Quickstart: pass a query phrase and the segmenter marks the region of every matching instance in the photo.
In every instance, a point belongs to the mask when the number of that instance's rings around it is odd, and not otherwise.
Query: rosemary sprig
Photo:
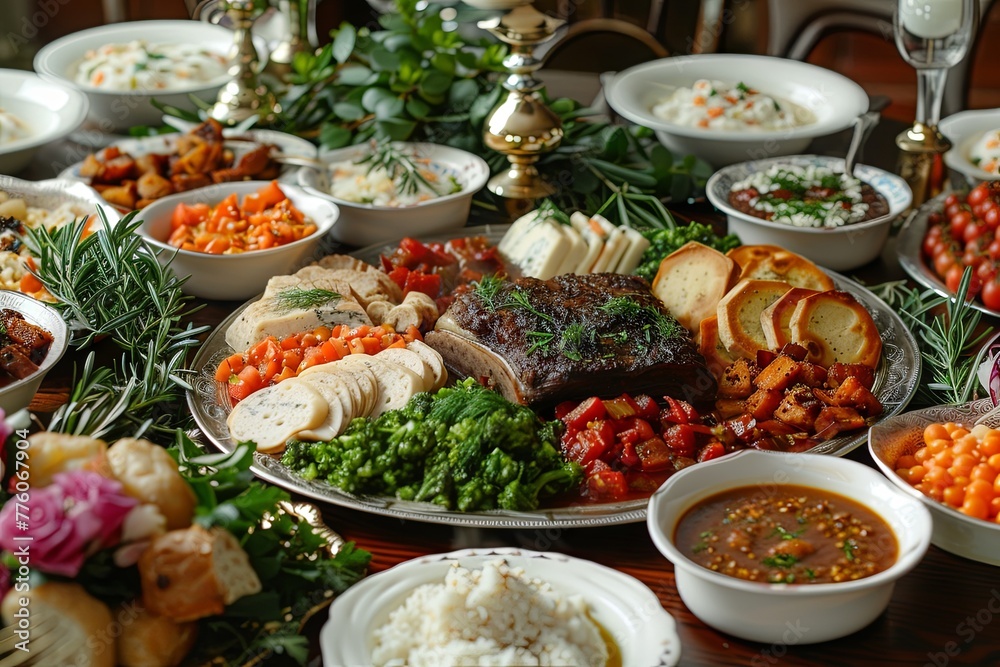
[[[428,190],[436,196],[443,194],[434,183],[425,177],[421,169],[415,162],[413,157],[397,147],[390,140],[372,141],[370,153],[355,163],[361,165],[367,165],[369,174],[381,168],[396,185],[403,194],[416,194],[422,187]]]
[[[502,306],[507,307],[521,308],[533,314],[543,320],[549,322],[553,322],[555,318],[538,310],[531,304],[527,294],[515,287],[510,294],[509,301]]]
[[[189,386],[182,377],[187,353],[200,343],[198,337],[209,328],[180,325],[198,310],[180,290],[184,281],[157,260],[157,252],[135,233],[140,224],[133,213],[112,226],[100,210],[101,224],[96,232],[86,237],[87,219],[59,229],[28,229],[26,241],[33,254],[39,258],[37,277],[57,301],[56,305],[74,333],[73,346],[87,348],[97,339],[108,337],[125,353],[116,367],[95,369],[93,359],[89,357],[71,395],[71,401],[57,412],[49,429],[78,434],[129,435],[149,429],[163,434],[184,423],[186,411],[174,409]]]
[[[993,333],[992,327],[977,334],[982,314],[966,301],[955,296],[943,297],[932,291],[907,288],[903,280],[873,286],[869,288],[898,313],[918,338],[922,361],[921,379],[918,390],[919,402],[928,405],[945,403],[958,404],[968,402],[973,398],[977,385],[976,370],[985,351],[975,352],[985,338]],[[967,268],[960,283],[957,294],[967,294],[972,269]]]
[[[343,296],[331,290],[318,288],[308,289],[300,287],[291,287],[277,293],[274,298],[281,308],[287,310],[308,309],[333,302],[339,301]]]
[[[474,285],[474,291],[489,311],[494,311],[502,306],[499,298],[505,282],[503,278],[495,275],[489,275],[484,277]]]

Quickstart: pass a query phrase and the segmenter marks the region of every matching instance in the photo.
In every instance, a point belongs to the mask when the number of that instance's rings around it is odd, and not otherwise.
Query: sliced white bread
[[[729,353],[719,336],[717,315],[703,319],[700,323],[698,337],[699,351],[706,361],[706,365],[716,378],[720,377],[725,369],[735,361],[734,357]]]
[[[753,245],[749,246],[741,246],[729,251],[728,256],[739,264],[741,268],[740,279],[773,280],[785,281],[792,287],[802,287],[821,292],[834,289],[835,285],[829,276],[808,259],[777,246],[769,245]]]
[[[794,287],[761,312],[761,325],[770,350],[780,350],[783,346],[791,341],[790,319],[797,304],[803,298],[819,293],[817,291],[805,288]]]
[[[433,384],[430,390],[437,390],[444,386],[448,378],[448,373],[443,358],[439,352],[422,341],[415,340],[407,344],[407,348],[420,355],[433,372]]]
[[[850,293],[839,291],[829,291],[800,299],[792,314],[790,322],[792,342],[802,345],[808,352],[807,360],[827,368],[835,362],[864,364],[873,368],[877,367],[881,355],[882,343],[879,332],[869,312]]]
[[[257,391],[238,403],[229,415],[227,422],[232,437],[236,442],[253,441],[258,451],[275,454],[283,450],[288,439],[303,431],[316,428],[323,423],[329,410],[329,404],[320,393],[306,383],[286,381]]]
[[[403,408],[413,395],[422,391],[423,379],[408,369],[394,363],[380,360],[377,356],[359,355],[350,355],[336,363],[352,366],[368,368],[375,377],[378,389],[376,402],[369,415],[374,418],[389,410]]]
[[[410,370],[421,378],[422,382],[422,386],[421,391],[428,391],[432,389],[435,381],[435,373],[419,354],[410,349],[404,348],[388,348],[378,353],[379,360],[392,362]]]
[[[353,417],[353,399],[347,385],[340,376],[329,373],[316,373],[301,377],[294,377],[283,381],[287,383],[304,382],[323,396],[328,404],[328,414],[322,423],[313,428],[301,431],[294,436],[300,440],[315,441],[328,441],[340,435]]]
[[[740,280],[738,284],[719,301],[717,309],[719,336],[729,353],[737,358],[755,359],[758,350],[769,349],[761,324],[761,312],[789,290],[789,284],[781,281],[757,280]]]
[[[652,284],[652,291],[664,304],[669,312],[693,335],[698,336],[700,324],[703,319],[716,315],[719,302],[738,282],[739,268],[735,262],[718,251],[702,244],[692,241],[672,253],[662,261]]]
[[[345,364],[342,360],[313,366],[302,371],[298,377],[306,377],[314,373],[331,373],[342,375],[351,392],[354,408],[353,412],[355,417],[362,417],[369,416],[377,400],[378,388],[375,376],[370,369],[362,365],[353,364],[349,362]],[[365,355],[350,355],[354,356],[367,356]]]

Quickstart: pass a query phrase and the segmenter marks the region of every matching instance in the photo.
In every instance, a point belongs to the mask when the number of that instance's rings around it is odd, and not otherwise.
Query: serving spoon
[[[857,117],[854,122],[854,131],[845,160],[844,173],[853,177],[858,155],[868,138],[871,132],[880,120],[880,112],[889,105],[890,99],[885,96],[877,96],[871,99],[869,111]]]

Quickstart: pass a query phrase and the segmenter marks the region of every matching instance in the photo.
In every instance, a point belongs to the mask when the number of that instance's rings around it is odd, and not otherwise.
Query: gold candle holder
[[[528,3],[516,6],[504,16],[479,22],[477,26],[488,31],[510,46],[510,52],[503,62],[509,73],[502,86],[509,92],[487,118],[484,129],[484,142],[486,146],[507,156],[511,167],[505,172],[494,176],[488,183],[487,188],[500,197],[532,201],[555,193],[555,188],[543,181],[535,165],[544,154],[555,149],[561,142],[563,135],[561,120],[545,104],[539,92],[543,84],[533,76],[542,63],[534,57],[534,48],[552,38],[556,30],[564,22],[541,13]],[[473,1],[466,0],[467,4],[483,7],[482,0]]]
[[[910,187],[913,195],[912,207],[916,208],[943,191],[947,172],[943,165],[943,154],[951,148],[952,144],[935,126],[916,121],[911,127],[897,136],[896,143],[900,153],[897,171]]]
[[[209,115],[223,124],[235,124],[255,116],[265,125],[273,122],[280,107],[273,93],[260,83],[258,76],[259,60],[252,38],[252,26],[256,19],[253,0],[225,0],[224,5],[226,14],[234,28],[234,41],[230,56],[231,66],[229,72],[232,78],[220,91],[216,102],[209,111]]]

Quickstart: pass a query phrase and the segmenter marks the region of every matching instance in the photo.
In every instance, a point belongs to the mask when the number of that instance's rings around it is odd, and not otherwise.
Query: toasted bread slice
[[[761,325],[770,350],[780,350],[783,346],[791,341],[790,320],[796,305],[803,298],[820,292],[806,288],[794,287],[761,312]]]
[[[739,246],[726,254],[741,267],[740,280],[748,279],[763,280],[778,280],[788,282],[790,286],[811,289],[819,292],[836,289],[832,279],[816,265],[807,259],[778,246],[768,245]]]
[[[792,288],[788,283],[780,281],[762,280],[740,280],[738,284],[719,301],[717,309],[719,337],[730,354],[737,358],[755,359],[758,350],[769,349],[761,324],[761,312]]]
[[[850,293],[839,291],[830,291],[800,299],[790,319],[791,340],[809,350],[807,360],[827,368],[835,362],[864,364],[873,368],[877,367],[881,355],[882,343],[879,332],[869,312]]]
[[[704,319],[700,322],[698,338],[699,344],[699,351],[705,359],[708,368],[717,379],[721,377],[726,368],[730,366],[735,360],[721,341],[719,337],[717,316],[713,315]]]
[[[719,302],[738,282],[739,267],[735,262],[718,251],[697,242],[691,241],[672,253],[662,261],[652,284],[652,291],[664,304],[669,312],[694,335],[698,336],[701,320],[715,315]]]

